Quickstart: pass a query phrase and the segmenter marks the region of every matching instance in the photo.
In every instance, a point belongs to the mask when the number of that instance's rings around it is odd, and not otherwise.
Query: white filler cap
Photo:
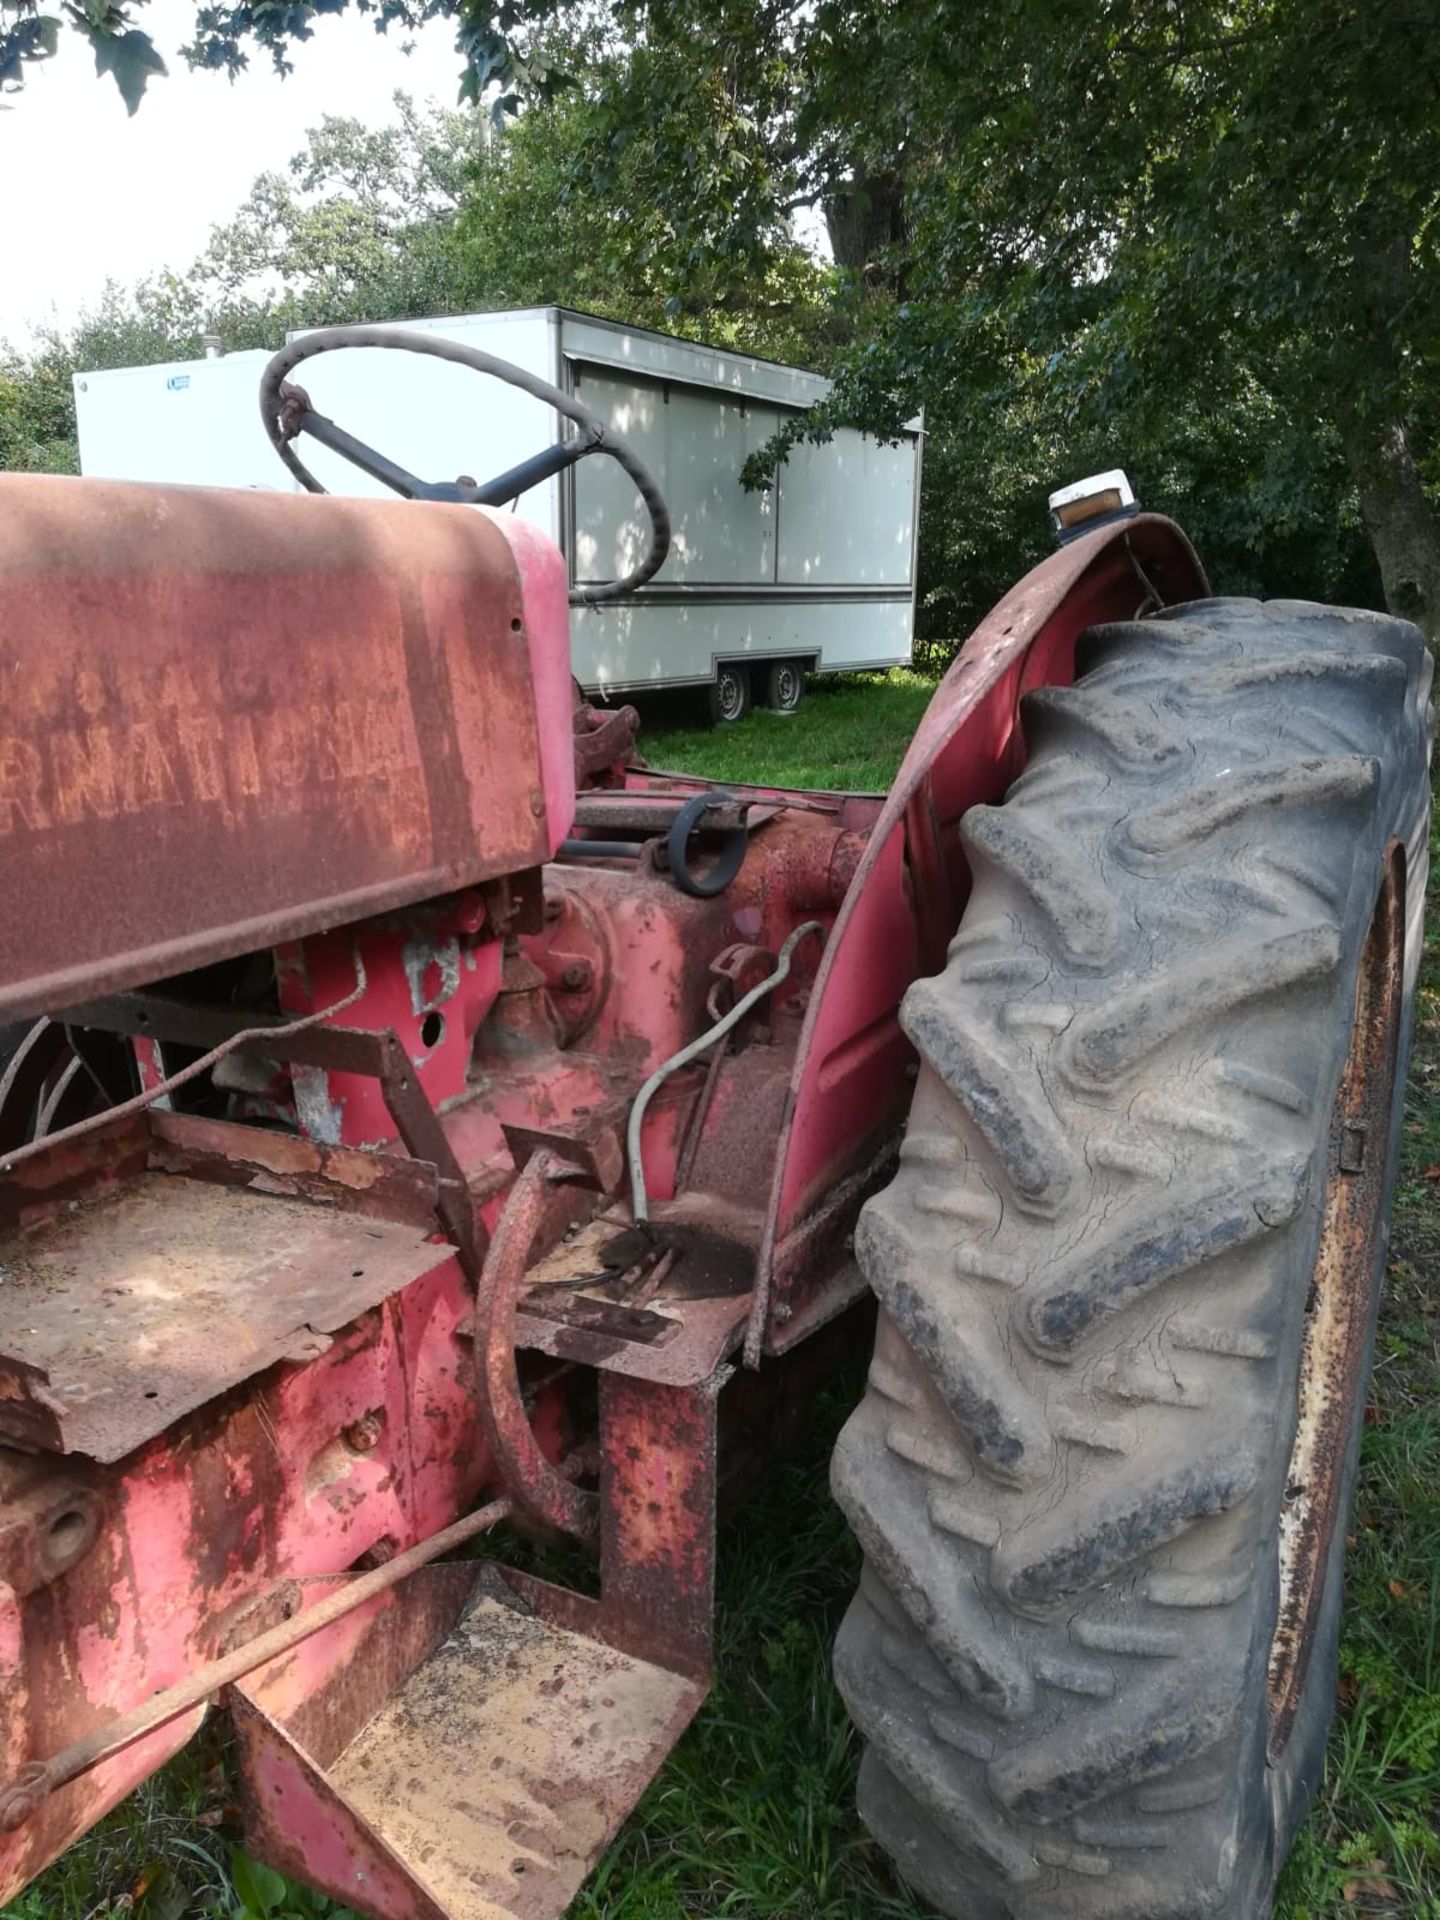
[[[1127,517],[1138,510],[1133,491],[1124,470],[1115,469],[1088,477],[1052,492],[1049,497],[1049,510],[1062,544],[1101,519]]]

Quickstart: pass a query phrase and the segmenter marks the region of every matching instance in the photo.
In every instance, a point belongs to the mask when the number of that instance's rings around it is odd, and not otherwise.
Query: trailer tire
[[[715,725],[731,724],[745,717],[751,708],[752,694],[750,670],[744,663],[725,662],[716,667],[715,676],[707,690],[707,705],[711,723]]]
[[[832,1485],[865,1553],[861,1584],[836,1642],[836,1681],[863,1739],[859,1810],[906,1879],[943,1913],[971,1920],[1260,1920],[1321,1769],[1334,1695],[1343,1554],[1394,1175],[1426,869],[1429,655],[1408,622],[1298,603],[1212,600],[1087,635],[1078,685],[1031,694],[1023,707],[1030,762],[1003,806],[972,809],[961,827],[974,885],[943,973],[912,986],[900,1016],[922,1062],[896,1180],[862,1212],[855,1248],[881,1308],[868,1390],[837,1443]]]
[[[792,659],[782,659],[770,663],[767,673],[767,707],[776,713],[792,714],[798,710],[805,693],[805,670],[803,661]]]

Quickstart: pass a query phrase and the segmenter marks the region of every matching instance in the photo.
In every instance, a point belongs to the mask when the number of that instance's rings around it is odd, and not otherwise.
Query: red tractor
[[[1163,517],[1104,512],[1006,595],[941,683],[888,797],[709,786],[634,762],[635,716],[572,703],[566,563],[539,533],[493,506],[560,463],[603,451],[629,472],[655,526],[633,593],[665,558],[666,512],[636,457],[567,395],[428,336],[345,334],[344,341],[441,352],[526,386],[577,424],[564,446],[492,483],[427,487],[317,415],[284,376],[335,339],[313,335],[271,363],[261,408],[287,463],[310,432],[412,497],[412,505],[20,477],[1,479],[0,1016],[11,1032],[0,1090],[0,1900],[9,1898],[225,1706],[255,1855],[379,1920],[559,1916],[707,1692],[717,1496],[783,1439],[844,1351],[875,1342],[867,1388],[835,1451],[833,1489],[866,1555],[835,1673],[865,1745],[860,1810],[909,1883],[944,1913],[1012,1920],[1257,1920],[1317,1778],[1333,1692],[1344,1538],[1394,1166],[1426,862],[1429,656],[1408,624],[1304,603],[1214,599],[1187,539]],[[593,1554],[594,1592],[567,1591],[497,1558],[445,1557],[507,1516]]]

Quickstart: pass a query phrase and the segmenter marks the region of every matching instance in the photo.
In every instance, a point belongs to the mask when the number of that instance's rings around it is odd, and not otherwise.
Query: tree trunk
[[[1440,642],[1440,523],[1427,497],[1411,451],[1404,421],[1397,416],[1382,420],[1356,419],[1347,424],[1344,435],[1348,463],[1358,488],[1362,517],[1380,568],[1388,611],[1417,623],[1434,649]]]
[[[890,171],[838,184],[823,200],[823,210],[835,264],[862,275],[870,285],[893,284],[895,268],[879,256],[905,239],[903,184],[898,172]]]

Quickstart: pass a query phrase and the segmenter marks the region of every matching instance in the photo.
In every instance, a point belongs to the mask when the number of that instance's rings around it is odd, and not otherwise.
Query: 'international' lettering
[[[356,781],[391,782],[414,769],[404,710],[393,701],[372,698],[338,702],[324,717],[324,725],[311,732],[303,716],[292,712],[251,715],[242,711],[223,719],[202,709],[183,710],[168,724],[141,718],[128,725],[94,723],[27,737],[0,733],[0,837],[195,805],[218,806],[229,821],[266,795],[273,801],[298,800],[307,787],[344,785]]]

